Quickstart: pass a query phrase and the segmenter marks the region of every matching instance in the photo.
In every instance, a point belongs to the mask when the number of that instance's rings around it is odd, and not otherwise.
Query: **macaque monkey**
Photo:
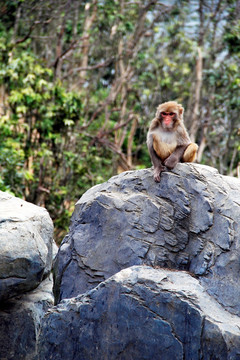
[[[176,102],[170,101],[171,102],[166,102],[158,106],[156,114],[150,125],[147,137],[147,144],[154,170],[154,180],[159,183],[160,181],[161,172],[167,169],[173,169],[178,162],[194,162],[198,148],[197,144],[191,142],[188,134],[183,122],[183,114],[184,110],[182,106]]]

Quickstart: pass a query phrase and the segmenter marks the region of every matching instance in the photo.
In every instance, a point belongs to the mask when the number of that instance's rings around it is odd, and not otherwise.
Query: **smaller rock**
[[[31,290],[37,287],[42,280],[49,274],[52,266],[53,228],[52,221],[46,209],[42,208],[0,191],[0,254],[1,258],[0,267],[0,301],[2,301]]]

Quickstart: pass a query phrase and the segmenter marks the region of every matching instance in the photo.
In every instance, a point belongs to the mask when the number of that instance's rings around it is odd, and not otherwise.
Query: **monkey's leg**
[[[165,166],[163,165],[161,160],[157,155],[153,147],[153,144],[151,140],[149,141],[148,142],[148,148],[150,155],[151,159],[154,169],[154,179],[156,182],[160,182],[160,180],[161,172],[165,170]]]
[[[166,169],[164,165],[163,165],[161,160],[156,154],[153,148],[152,148],[150,152],[150,154],[153,166],[154,166],[154,178],[155,182],[160,182],[161,173]]]
[[[153,146],[154,150],[159,158],[163,161],[170,155],[173,150],[173,149],[170,148],[170,145],[167,144],[163,142],[162,143],[154,133],[153,135]]]
[[[183,162],[193,162],[195,160],[197,151],[198,149],[198,145],[194,143],[190,143],[192,144],[189,144],[184,153],[182,159]]]

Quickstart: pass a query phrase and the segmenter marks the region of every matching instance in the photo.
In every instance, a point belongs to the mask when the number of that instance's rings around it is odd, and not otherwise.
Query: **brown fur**
[[[168,144],[159,140],[159,139],[154,133],[153,135],[153,147],[155,151],[161,160],[163,161],[168,157],[169,157],[172,152],[176,149],[176,144]]]
[[[182,157],[183,162],[193,162],[195,161],[198,148],[198,145],[194,143],[191,143],[186,149],[183,155],[183,159]]]
[[[182,105],[177,103],[178,102],[172,101],[168,101],[170,102],[166,102],[159,105],[157,109],[156,116],[157,117],[159,117],[160,113],[163,112],[172,112],[176,111],[178,113],[178,117],[182,122],[183,118],[184,108],[183,109]]]
[[[154,168],[154,177],[155,181],[159,182],[161,172],[167,168],[172,169],[179,161],[187,162],[191,162],[195,160],[198,147],[197,144],[191,143],[189,136],[183,122],[183,116],[184,110],[181,104],[179,104],[174,101],[169,101],[158,106],[156,114],[150,125],[147,138],[147,143],[150,155]],[[161,112],[174,113],[172,124],[166,126],[166,123],[163,123],[163,118]]]

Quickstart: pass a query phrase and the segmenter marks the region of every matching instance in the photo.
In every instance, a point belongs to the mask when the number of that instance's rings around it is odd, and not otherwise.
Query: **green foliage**
[[[72,152],[72,147],[69,133],[78,125],[81,113],[82,103],[80,95],[73,92],[67,92],[60,82],[53,82],[52,71],[41,64],[31,53],[21,49],[20,53],[16,52],[9,57],[7,63],[2,63],[0,73],[0,83],[6,85],[8,90],[8,102],[11,108],[11,114],[0,117],[0,166],[1,172],[0,189],[4,191],[10,191],[16,195],[41,204],[40,193],[45,191],[48,196],[43,205],[48,205],[52,218],[57,220],[60,228],[67,228],[70,211],[63,207],[64,200],[71,207],[76,198],[88,187],[93,184],[86,178],[76,184],[76,176],[84,177],[87,172],[86,158]]]
[[[226,172],[229,167],[237,166],[240,161],[240,155],[238,149],[240,144],[239,127],[240,90],[240,83],[239,68],[235,62],[232,61],[221,64],[218,69],[210,70],[205,72],[206,80],[214,91],[209,101],[213,109],[212,116],[212,121],[209,127],[209,145],[204,155],[203,161],[218,168],[222,162],[221,168],[222,172]],[[214,149],[218,148],[218,153],[213,155]],[[231,154],[236,154],[234,159]]]

